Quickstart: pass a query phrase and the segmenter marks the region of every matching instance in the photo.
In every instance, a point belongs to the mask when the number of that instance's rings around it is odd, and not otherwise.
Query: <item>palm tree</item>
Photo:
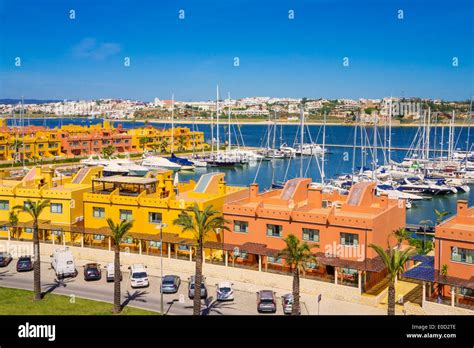
[[[26,213],[30,215],[33,221],[33,237],[34,259],[33,263],[34,277],[34,300],[36,301],[41,300],[41,279],[40,258],[40,254],[39,231],[38,222],[41,214],[45,208],[49,206],[50,202],[49,200],[33,201],[29,199],[24,202],[24,205],[18,205],[12,208],[15,210]]]
[[[384,264],[387,269],[389,278],[388,299],[388,304],[387,315],[395,315],[395,281],[399,273],[403,271],[404,266],[410,256],[411,257],[415,253],[413,249],[409,248],[402,251],[398,249],[394,249],[389,247],[388,251],[377,245],[371,244],[368,246],[376,251],[376,252],[381,258]]]
[[[181,151],[185,150],[186,140],[187,140],[186,136],[182,135],[181,134],[178,138],[178,145],[179,145],[178,149]]]
[[[114,154],[115,150],[115,148],[111,145],[107,145],[109,146],[104,147],[101,152],[104,157],[109,158]]]
[[[143,152],[145,150],[145,146],[149,141],[150,143],[151,139],[147,137],[144,137],[140,138],[139,142],[142,147]]]
[[[202,257],[204,240],[208,237],[209,233],[214,232],[218,229],[222,231],[230,229],[226,225],[227,222],[220,211],[214,209],[212,205],[208,206],[202,211],[199,210],[199,206],[195,203],[190,210],[191,213],[184,211],[178,218],[173,221],[173,224],[181,227],[183,232],[192,232],[194,236],[194,241],[197,245],[195,270],[195,283],[193,305],[193,315],[199,315],[201,311],[201,297],[202,267],[203,261]]]
[[[9,220],[10,228],[10,233],[13,238],[16,238],[16,234],[18,221],[18,216],[14,210],[11,210],[9,213],[8,222]]]
[[[285,239],[286,247],[282,251],[278,253],[277,257],[284,257],[286,262],[290,267],[293,274],[293,287],[292,291],[294,300],[292,308],[292,315],[300,315],[300,290],[299,286],[300,282],[299,279],[301,270],[305,271],[305,265],[309,262],[313,262],[317,259],[311,254],[310,246],[305,242],[301,242],[294,234],[289,234]]]
[[[434,209],[434,211],[437,217],[436,220],[437,220],[437,224],[439,224],[443,221],[444,217],[445,217],[451,214],[450,212],[446,211],[439,211],[436,209]]]
[[[19,148],[23,146],[23,145],[22,141],[17,138],[16,137],[10,146],[10,150],[14,150],[12,156],[12,166],[17,158],[16,154],[17,155],[19,151]]]
[[[161,152],[166,152],[166,150],[169,145],[168,141],[165,139],[163,139],[160,143]]]
[[[111,234],[112,241],[114,242],[114,304],[113,313],[120,313],[122,309],[121,304],[121,287],[120,280],[121,282],[120,259],[120,244],[123,238],[126,236],[133,225],[133,221],[126,220],[122,220],[120,223],[116,224],[114,222],[111,218],[108,218],[107,221]]]
[[[405,228],[406,227],[401,227],[393,232],[394,237],[397,239],[397,245],[399,249],[400,249],[402,242],[408,238],[409,236]]]

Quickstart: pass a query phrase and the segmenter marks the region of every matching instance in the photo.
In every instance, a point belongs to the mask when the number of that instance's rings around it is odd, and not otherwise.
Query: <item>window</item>
[[[161,223],[162,221],[162,214],[157,212],[149,212],[149,222],[152,223]]]
[[[238,220],[234,221],[234,232],[243,233],[248,233],[248,222],[244,221],[236,221]]]
[[[189,251],[189,247],[186,245],[178,245],[178,250],[183,251]]]
[[[4,225],[0,226],[0,231],[9,231],[9,227],[7,225]]]
[[[318,267],[318,266],[316,262],[317,261],[307,261],[309,262],[305,262],[305,267],[308,269],[317,269]]]
[[[132,211],[130,210],[120,210],[120,220],[132,220]]]
[[[157,241],[150,241],[149,244],[150,247],[156,248],[160,248],[161,244],[161,242]]]
[[[39,144],[40,145],[38,146],[41,150],[44,146],[44,144]]]
[[[303,228],[302,233],[302,239],[305,241],[315,242],[319,242],[319,230],[306,228]]]
[[[53,235],[58,236],[62,236],[62,232],[63,234],[62,230],[53,230],[51,231]]]
[[[105,236],[100,234],[93,234],[93,240],[98,241],[103,241],[105,238]]]
[[[340,243],[341,245],[350,246],[357,246],[359,243],[357,234],[345,233],[340,233]]]
[[[267,258],[268,263],[277,264],[282,264],[282,258],[277,258],[272,256],[268,256],[268,260]]]
[[[105,208],[99,207],[93,207],[93,217],[98,218],[104,218],[105,216]]]
[[[474,264],[474,250],[461,248],[453,247],[451,249],[451,260],[457,262],[467,263],[470,264]]]
[[[281,237],[282,235],[282,227],[281,225],[277,225],[267,224],[267,236],[277,237]]]
[[[51,203],[50,207],[50,211],[51,213],[60,214],[63,212],[63,207],[61,203]]]
[[[25,228],[24,231],[24,233],[33,233],[33,228]]]
[[[26,208],[30,208],[31,207],[31,203],[27,201],[24,202],[24,207]]]
[[[0,210],[9,210],[9,201],[7,200],[0,200]]]
[[[133,238],[129,236],[128,237],[122,238],[122,243],[127,244],[133,244]]]

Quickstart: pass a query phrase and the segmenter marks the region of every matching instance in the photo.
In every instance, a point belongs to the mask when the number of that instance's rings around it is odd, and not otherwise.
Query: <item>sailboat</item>
[[[211,152],[208,156],[201,159],[206,162],[208,166],[227,167],[233,167],[237,164],[241,164],[244,163],[244,160],[230,155],[226,155],[226,153],[220,151],[219,121],[219,86],[217,86],[216,93],[216,151],[214,154],[213,147],[214,139],[212,139],[211,148]],[[213,138],[213,125],[211,122],[211,138]],[[230,121],[229,123],[229,133],[230,131]]]
[[[174,94],[172,94],[172,104],[171,123],[172,127],[171,138],[172,138],[171,143],[171,156],[167,157],[165,157],[168,161],[173,163],[179,165],[181,170],[193,171],[195,169],[194,164],[194,163],[185,158],[179,157],[177,157],[174,153]]]

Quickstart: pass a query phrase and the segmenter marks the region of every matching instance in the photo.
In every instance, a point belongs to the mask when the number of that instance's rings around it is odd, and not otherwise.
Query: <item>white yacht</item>
[[[295,153],[296,155],[311,156],[317,154],[321,154],[325,152],[321,146],[311,143],[313,144],[308,144],[298,145],[296,148]]]
[[[148,156],[144,158],[143,159],[141,165],[148,168],[155,169],[167,169],[175,171],[177,171],[181,170],[181,166],[178,164],[172,162],[165,158],[156,156]]]

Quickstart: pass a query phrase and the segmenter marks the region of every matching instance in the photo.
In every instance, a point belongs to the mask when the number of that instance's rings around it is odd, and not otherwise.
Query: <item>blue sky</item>
[[[250,96],[352,98],[375,98],[390,95],[400,95],[450,99],[468,99],[474,90],[474,2],[470,0],[393,0],[389,1],[373,0],[350,1],[336,0],[160,0],[154,1],[110,0],[44,0],[40,1],[0,0],[0,98],[81,99],[104,98],[123,98],[150,100],[154,98],[170,99],[172,92],[178,100],[206,100],[215,98],[215,85],[220,84],[222,92],[236,98]],[[404,10],[404,20],[399,20],[396,14],[399,9]],[[69,10],[76,10],[76,20],[69,19]],[[185,20],[178,19],[179,9],[185,10]],[[21,67],[15,67],[15,57],[21,57]],[[125,56],[130,58],[131,67],[124,67]],[[343,67],[343,57],[349,57],[349,67]],[[458,58],[459,67],[452,67],[453,56]],[[288,10],[294,10],[295,18],[288,20]],[[240,66],[234,67],[234,57],[240,57]]]

